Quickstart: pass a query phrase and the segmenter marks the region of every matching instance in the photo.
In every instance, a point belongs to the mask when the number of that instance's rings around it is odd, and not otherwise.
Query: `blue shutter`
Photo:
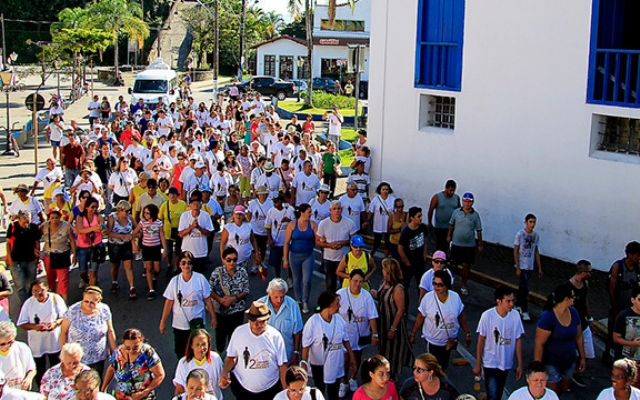
[[[419,87],[460,91],[461,87],[462,65],[462,51],[464,24],[464,12],[465,0],[420,0],[418,6],[417,38],[416,51],[415,86]]]

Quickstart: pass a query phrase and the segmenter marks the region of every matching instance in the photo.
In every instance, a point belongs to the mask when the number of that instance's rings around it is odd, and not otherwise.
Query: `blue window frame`
[[[592,103],[635,108],[640,108],[640,26],[637,22],[640,15],[640,2],[632,0],[593,0],[588,86],[587,91],[587,102]]]
[[[415,87],[457,91],[461,91],[464,18],[465,0],[418,0],[417,37],[415,75]]]

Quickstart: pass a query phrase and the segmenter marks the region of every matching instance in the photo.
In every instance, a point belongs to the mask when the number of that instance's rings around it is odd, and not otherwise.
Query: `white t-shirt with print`
[[[312,173],[308,176],[303,172],[298,172],[294,177],[292,183],[292,187],[296,188],[296,206],[305,203],[309,204],[316,198],[316,193],[320,186],[320,182],[318,176]]]
[[[215,351],[210,351],[211,362],[204,361],[204,364],[200,365],[193,358],[191,361],[187,361],[186,356],[180,359],[176,368],[173,384],[182,386],[186,389],[187,385],[186,381],[189,373],[195,369],[203,369],[208,373],[209,377],[207,392],[216,396],[217,400],[223,400],[223,395],[219,385],[219,381],[223,367],[223,363],[220,356]]]
[[[27,344],[19,341],[15,341],[6,355],[0,354],[0,370],[4,372],[6,381],[6,387],[15,388],[19,389],[22,381],[28,372],[36,369],[35,364],[31,350]]]
[[[328,200],[321,204],[316,197],[315,199],[312,199],[310,203],[312,212],[311,220],[312,220],[318,224],[323,220],[327,219],[331,215],[330,210],[331,202]]]
[[[251,214],[251,223],[254,234],[261,236],[266,236],[267,232],[265,227],[265,223],[268,212],[273,206],[273,201],[267,198],[265,203],[260,203],[258,199],[251,200],[249,203],[248,210]]]
[[[169,300],[174,301],[172,311],[172,327],[176,329],[185,330],[190,330],[189,321],[196,318],[202,318],[206,320],[204,303],[204,299],[208,298],[211,293],[211,288],[206,278],[201,273],[193,272],[191,279],[187,282],[183,279],[182,273],[171,279],[163,295],[163,297]],[[182,302],[178,301],[181,296]]]
[[[365,290],[361,290],[360,294],[356,295],[351,294],[349,286],[336,291],[340,298],[340,308],[339,312],[342,317],[347,323],[347,329],[352,350],[359,350],[363,348],[358,345],[358,341],[360,337],[365,337],[371,335],[370,325],[369,320],[378,318],[378,312],[373,298],[369,292]],[[351,319],[349,319],[349,309],[351,309]]]
[[[360,229],[360,217],[362,212],[366,211],[364,203],[359,193],[358,193],[351,199],[348,195],[344,195],[340,197],[340,202],[342,206],[342,216],[352,220],[357,228]]]
[[[282,210],[279,210],[275,207],[271,208],[267,213],[267,217],[265,223],[265,227],[271,228],[271,236],[275,245],[280,247],[284,246],[286,231],[288,224],[295,219],[294,211],[292,207],[287,204],[284,204]],[[289,218],[289,222],[282,222],[284,218]]]
[[[202,234],[199,229],[195,228],[188,234],[182,238],[182,244],[181,251],[191,251],[196,259],[208,256],[207,237]],[[213,225],[210,217],[208,213],[201,211],[198,217],[198,225],[204,229],[213,232]],[[195,218],[192,216],[192,212],[186,211],[181,215],[178,229],[181,231],[188,229],[191,225]]]
[[[67,310],[67,307],[62,297],[55,293],[49,292],[45,301],[41,303],[33,296],[26,300],[21,309],[16,325],[18,326],[29,323],[36,324],[36,314],[40,323],[44,323],[53,322],[62,317]],[[60,335],[60,326],[51,331],[41,331],[31,330],[27,331],[27,341],[34,357],[40,357],[45,354],[52,354],[60,351],[60,345],[59,341]]]
[[[508,400],[532,400],[532,396],[529,391],[528,386],[525,386],[517,390],[512,393]],[[559,400],[558,395],[552,390],[545,387],[545,394],[540,398],[535,399],[537,400]]]
[[[253,334],[248,323],[240,326],[232,333],[227,350],[227,357],[237,358],[237,363],[234,370],[235,377],[243,388],[253,393],[258,393],[270,388],[278,382],[280,378],[279,367],[287,362],[286,348],[284,340],[279,332],[267,324],[265,332],[258,336]]]
[[[430,343],[437,346],[445,346],[449,338],[457,339],[460,326],[458,320],[458,316],[463,312],[464,306],[459,296],[455,291],[448,290],[448,299],[443,303],[439,301],[435,292],[430,292],[423,297],[418,310],[425,319],[422,328],[422,337]]]
[[[385,233],[387,230],[388,220],[390,215],[394,210],[394,206],[395,198],[391,195],[388,196],[386,200],[383,200],[381,196],[377,195],[371,201],[368,211],[373,214],[374,221],[373,226],[373,231],[376,233]]]
[[[310,317],[304,327],[302,337],[302,344],[303,348],[310,347],[309,358],[309,364],[316,366],[323,366],[324,378],[324,382],[328,384],[335,382],[344,375],[344,341],[349,341],[349,337],[347,329],[347,325],[343,318],[338,314],[333,314],[331,322],[326,322],[318,312]],[[322,337],[327,337],[324,341]],[[326,346],[322,343],[326,341]]]
[[[228,232],[228,236],[227,247],[233,247],[238,253],[238,265],[241,265],[245,261],[251,257],[251,253],[253,249],[251,241],[251,235],[252,229],[251,224],[243,222],[241,226],[239,226],[232,222],[225,225],[224,229]]]
[[[482,365],[486,368],[496,368],[506,372],[513,367],[513,360],[515,355],[516,345],[516,340],[524,334],[524,328],[519,313],[513,310],[508,313],[504,318],[499,315],[495,307],[482,313],[476,332],[486,338],[482,358]]]

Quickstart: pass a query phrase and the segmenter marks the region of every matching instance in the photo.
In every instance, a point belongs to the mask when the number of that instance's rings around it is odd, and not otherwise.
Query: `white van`
[[[179,84],[176,72],[163,62],[162,58],[156,58],[145,70],[137,74],[135,80],[133,87],[128,89],[128,92],[131,96],[131,104],[137,104],[139,99],[143,99],[145,104],[150,108],[154,108],[157,102],[159,97],[163,98],[163,101],[167,106],[178,98],[179,94]]]

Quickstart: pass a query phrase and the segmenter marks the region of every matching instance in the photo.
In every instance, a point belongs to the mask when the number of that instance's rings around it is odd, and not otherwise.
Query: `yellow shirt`
[[[187,205],[183,200],[179,200],[174,204],[169,201],[166,202],[161,205],[159,214],[159,218],[163,223],[165,238],[171,238],[171,228],[178,228],[180,218],[183,213],[189,209]],[[167,206],[169,209],[169,213],[167,213]]]
[[[136,210],[135,206],[140,196],[148,191],[146,188],[143,188],[138,185],[137,185],[132,188],[133,197],[133,201],[131,205],[132,206],[132,210]]]
[[[349,275],[352,271],[356,269],[360,269],[366,275],[369,270],[369,254],[363,251],[363,252],[359,259],[354,256],[352,252],[350,252],[346,255],[347,259],[347,265],[345,269],[345,273]],[[369,282],[364,282],[362,288],[368,291],[370,290]],[[349,279],[344,279],[342,287],[345,288],[349,286]]]

